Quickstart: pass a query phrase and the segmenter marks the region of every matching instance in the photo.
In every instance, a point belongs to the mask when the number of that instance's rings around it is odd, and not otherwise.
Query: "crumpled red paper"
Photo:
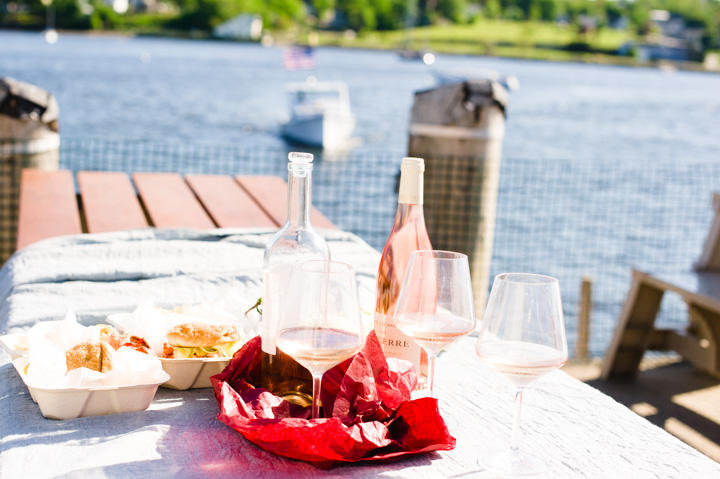
[[[409,399],[416,382],[416,375],[412,368],[398,371],[389,367],[376,336],[371,331],[363,349],[354,356],[325,373],[322,383],[321,398],[327,418],[309,420],[309,409],[297,406],[253,385],[259,383],[261,351],[260,337],[254,338],[235,354],[231,362],[223,372],[211,378],[216,398],[220,407],[219,420],[239,432],[255,445],[279,455],[308,462],[320,467],[329,467],[337,463],[378,460],[438,450],[452,450],[457,440],[450,435],[438,409],[437,400],[432,398]]]

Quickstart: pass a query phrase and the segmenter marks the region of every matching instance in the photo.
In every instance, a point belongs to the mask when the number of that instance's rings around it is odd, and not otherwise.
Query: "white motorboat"
[[[355,126],[355,119],[351,111],[348,92],[346,84],[342,82],[319,82],[315,80],[309,80],[302,83],[294,83],[288,84],[287,89],[290,95],[290,120],[282,127],[282,134],[289,140],[311,146],[328,149],[338,149],[346,145],[351,136]]]

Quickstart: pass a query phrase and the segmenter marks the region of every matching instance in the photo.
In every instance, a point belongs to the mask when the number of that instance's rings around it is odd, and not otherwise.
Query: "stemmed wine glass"
[[[516,388],[515,397],[516,411],[509,451],[498,455],[491,455],[481,460],[488,469],[509,476],[538,474],[543,472],[545,465],[540,459],[524,454],[520,447],[520,422],[523,391],[525,387],[539,377],[560,367],[566,362],[568,356],[561,300],[558,280],[548,276],[520,273],[505,273],[497,276],[494,281],[476,345],[476,352],[483,363],[506,377]]]
[[[338,262],[318,260],[305,262],[295,267],[284,298],[284,305],[280,314],[276,343],[278,348],[309,370],[313,378],[312,419],[318,418],[320,403],[319,398],[322,374],[359,351],[363,343],[363,329],[359,305],[355,273],[351,266]]]
[[[473,298],[467,255],[453,252],[430,250],[420,250],[411,253],[405,278],[400,292],[394,317],[395,326],[418,343],[427,352],[429,360],[428,385],[430,396],[433,397],[435,360],[438,354],[456,339],[472,331],[475,325]]]

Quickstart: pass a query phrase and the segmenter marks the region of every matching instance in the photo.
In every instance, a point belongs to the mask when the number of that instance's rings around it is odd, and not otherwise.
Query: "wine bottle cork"
[[[415,204],[419,205],[423,204],[423,186],[424,160],[421,158],[407,157],[402,159],[401,168],[401,175],[398,202],[406,204]]]

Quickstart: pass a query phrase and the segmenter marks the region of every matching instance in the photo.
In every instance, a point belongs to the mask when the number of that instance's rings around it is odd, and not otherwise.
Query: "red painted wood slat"
[[[167,228],[178,227],[205,229],[214,228],[215,225],[189,187],[177,173],[133,173],[132,177],[136,187],[151,221],[154,226]]]
[[[90,171],[82,171],[77,173],[77,179],[82,201],[88,232],[93,233],[117,231],[127,229],[147,227],[148,225],[134,189],[127,174],[122,172]]]
[[[56,236],[83,233],[77,203],[75,188],[71,171],[66,170],[54,171],[48,171],[32,169],[24,169],[21,173],[17,244],[18,250],[29,244],[43,239]]]
[[[275,176],[237,176],[236,179],[241,185],[267,213],[278,225],[284,224],[287,218],[287,184],[282,178]],[[311,214],[311,221],[313,225],[318,228],[333,229],[339,229],[335,225],[326,218],[317,208],[313,207]]]
[[[232,177],[223,175],[186,175],[185,179],[202,203],[216,224],[221,227],[273,227],[277,224],[267,214]]]

